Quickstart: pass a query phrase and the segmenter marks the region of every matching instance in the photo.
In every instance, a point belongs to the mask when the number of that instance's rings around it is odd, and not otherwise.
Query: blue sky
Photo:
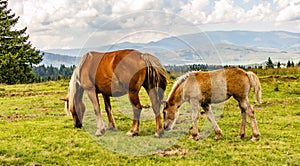
[[[189,33],[218,30],[242,30],[263,31],[282,30],[294,32],[300,32],[300,0],[215,0],[142,0],[75,0],[9,0],[9,6],[20,18],[16,28],[28,27],[27,33],[30,35],[30,39],[34,46],[41,50],[59,48],[78,48],[86,46],[92,47],[119,42],[127,41],[134,42],[146,42],[158,40],[165,37]]]

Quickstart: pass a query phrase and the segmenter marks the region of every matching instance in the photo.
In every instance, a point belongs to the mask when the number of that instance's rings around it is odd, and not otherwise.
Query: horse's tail
[[[261,103],[262,95],[262,90],[261,85],[259,79],[256,74],[250,71],[248,72],[247,73],[247,74],[249,78],[251,87],[254,87],[254,91],[256,102],[260,104]]]
[[[159,59],[152,55],[148,53],[143,53],[141,56],[144,61],[146,62],[147,66],[147,76],[146,80],[148,85],[148,88],[155,88],[155,89],[157,93],[159,101],[160,100],[162,100],[164,96],[164,92],[166,88],[167,84],[167,72],[163,65],[161,63]]]

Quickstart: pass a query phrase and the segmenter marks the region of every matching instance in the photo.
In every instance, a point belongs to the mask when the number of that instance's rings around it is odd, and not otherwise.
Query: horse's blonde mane
[[[167,100],[168,102],[170,98],[178,87],[180,85],[188,78],[190,74],[194,72],[195,71],[190,71],[192,72],[189,72],[183,75],[178,77],[177,79],[176,77],[176,81],[173,86],[167,98]]]
[[[77,89],[77,85],[80,85],[80,71],[84,63],[88,56],[92,55],[92,53],[90,52],[86,54],[81,58],[81,60],[78,65],[74,70],[72,75],[71,78],[69,85],[69,90],[67,98],[68,98],[69,104],[69,109],[68,108],[66,112],[68,113],[71,111],[69,110],[75,108],[74,107],[74,104],[75,96]]]

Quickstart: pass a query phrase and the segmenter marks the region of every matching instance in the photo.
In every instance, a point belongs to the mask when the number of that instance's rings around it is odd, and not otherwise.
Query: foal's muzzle
[[[164,125],[164,130],[168,131],[171,130],[172,130],[170,122],[165,122]]]

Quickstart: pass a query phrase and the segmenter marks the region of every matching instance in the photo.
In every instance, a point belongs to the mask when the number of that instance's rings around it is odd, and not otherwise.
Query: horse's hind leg
[[[137,136],[139,133],[140,115],[142,107],[140,103],[139,96],[138,97],[138,92],[134,91],[136,92],[131,91],[130,93],[129,91],[129,98],[131,102],[133,110],[134,116],[134,117],[131,129],[125,134],[128,136]]]
[[[95,89],[90,89],[85,91],[87,92],[87,93],[93,105],[95,114],[96,116],[97,126],[97,130],[95,134],[97,136],[99,136],[104,135],[105,131],[105,126],[101,113],[99,104],[99,100]]]
[[[110,130],[116,130],[115,122],[113,117],[111,109],[111,105],[109,96],[103,95],[102,94],[104,101],[105,105],[105,109],[108,117],[108,125],[107,129]]]
[[[217,123],[213,114],[212,109],[211,111],[211,106],[207,104],[203,105],[202,106],[202,107],[205,111],[207,115],[208,120],[210,121],[214,129],[216,136],[214,138],[215,140],[219,140],[222,134],[222,132]]]
[[[245,111],[249,118],[250,118],[252,131],[252,137],[251,141],[256,141],[256,140],[260,135],[259,131],[258,130],[257,122],[255,117],[253,108],[248,101],[249,100],[244,100],[239,103],[241,110]]]

